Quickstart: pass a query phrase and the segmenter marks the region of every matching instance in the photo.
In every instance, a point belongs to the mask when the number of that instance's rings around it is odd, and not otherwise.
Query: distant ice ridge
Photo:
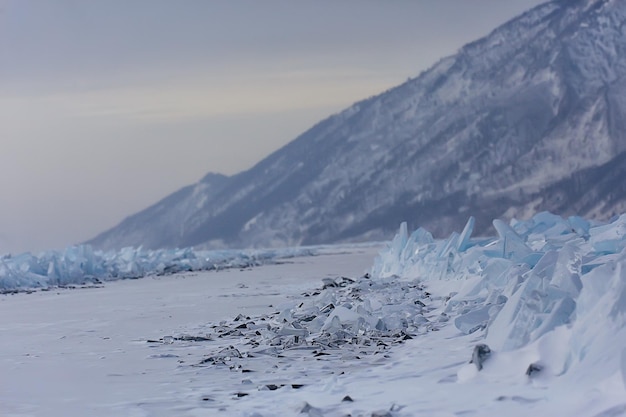
[[[284,249],[239,251],[235,250],[211,251],[197,251],[192,249],[150,250],[128,247],[116,252],[107,252],[95,251],[88,245],[70,247],[62,251],[47,251],[37,255],[26,253],[15,256],[7,255],[0,257],[0,292],[7,292],[31,289],[43,289],[55,286],[77,285],[121,279],[138,278],[150,275],[161,275],[187,271],[196,271],[227,268],[244,267],[273,262],[277,259],[315,254],[316,250],[312,248],[290,248]]]
[[[543,211],[527,221],[511,221],[510,226],[499,220],[493,222],[497,237],[470,239],[474,222],[471,217],[462,233],[453,233],[448,239],[435,241],[430,233],[421,228],[409,235],[406,224],[402,224],[398,234],[376,261],[372,273],[373,277],[419,280],[433,293],[445,296],[444,312],[453,319],[458,330],[467,334],[483,331],[485,342],[493,351],[502,353],[516,351],[515,355],[541,364],[535,369],[545,369],[552,377],[566,374],[592,383],[620,374],[626,384],[626,213],[605,224],[594,223],[579,217],[563,218]]]

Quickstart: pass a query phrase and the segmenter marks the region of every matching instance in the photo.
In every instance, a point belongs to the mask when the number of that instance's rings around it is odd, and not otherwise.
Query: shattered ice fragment
[[[470,238],[474,228],[475,222],[475,218],[472,216],[470,216],[460,236],[459,235],[457,250],[459,252],[465,252],[470,246]]]
[[[580,277],[582,273],[582,254],[579,246],[578,246],[575,241],[565,244],[558,254],[558,258],[552,276],[551,284],[567,292],[573,297],[577,297],[582,287],[582,283]]]
[[[300,413],[303,414],[307,414],[312,417],[324,416],[321,410],[321,409],[315,407],[306,402],[305,402],[304,406],[301,408]]]
[[[329,316],[322,327],[321,330],[329,333],[335,333],[340,330],[342,329],[341,322],[341,321],[338,316],[334,315],[333,316]]]
[[[591,226],[590,222],[583,218],[578,216],[572,216],[568,218],[568,222],[571,227],[573,231],[583,238],[588,239],[589,235],[589,230]]]
[[[331,322],[336,319],[339,327],[341,327],[341,324],[352,324],[356,322],[361,316],[356,312],[350,309],[340,306],[338,306],[331,312],[322,329],[322,330],[326,330],[332,326],[334,326],[334,324],[331,325]]]
[[[454,322],[456,327],[461,331],[466,334],[471,334],[478,330],[485,328],[488,322],[490,317],[489,312],[491,306],[487,305],[479,309],[471,311],[465,314],[459,316],[455,318]]]
[[[278,332],[278,334],[283,335],[306,337],[309,335],[309,331],[306,329],[298,329],[292,326],[283,326]]]
[[[500,238],[500,244],[501,256],[506,259],[510,259],[516,262],[519,262],[534,252],[526,245],[524,241],[510,226],[506,225],[503,221],[497,219],[493,221],[493,225],[497,232]]]

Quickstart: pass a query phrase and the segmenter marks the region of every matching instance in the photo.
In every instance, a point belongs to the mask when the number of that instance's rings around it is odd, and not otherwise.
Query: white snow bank
[[[578,217],[562,218],[544,211],[527,221],[513,221],[508,225],[498,220],[493,222],[497,237],[470,240],[474,221],[471,217],[462,234],[453,233],[448,239],[437,241],[426,230],[418,229],[409,236],[404,223],[386,251],[377,258],[371,274],[375,277],[420,280],[428,290],[446,299],[445,312],[461,332],[468,334],[484,330],[484,342],[501,357],[531,358],[536,367],[530,370],[531,361],[522,365],[530,375],[536,372],[558,376],[566,375],[581,383],[592,384],[616,377],[626,378],[626,214],[606,224],[595,224]]]
[[[0,258],[0,292],[7,292],[55,286],[78,285],[97,282],[142,277],[149,275],[160,275],[180,272],[245,267],[271,262],[277,259],[316,254],[316,248],[295,248],[239,251],[233,250],[211,251],[197,251],[192,249],[150,250],[128,247],[116,252],[108,252],[94,251],[88,244],[68,248],[62,251],[47,251],[37,255],[25,253],[16,256],[6,255]]]

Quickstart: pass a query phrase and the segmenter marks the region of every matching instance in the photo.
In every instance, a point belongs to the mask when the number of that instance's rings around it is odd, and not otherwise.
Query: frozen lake
[[[404,227],[377,263],[373,262],[381,247],[329,247],[320,249],[317,256],[291,258],[272,265],[108,282],[102,286],[78,289],[61,289],[0,295],[0,416],[23,417],[125,416],[132,417],[194,417],[220,415],[258,417],[298,415],[313,417],[506,416],[510,417],[545,416],[617,417],[626,415],[626,354],[624,325],[626,253],[623,249],[626,217],[610,225],[591,228],[584,240],[566,221],[550,217],[541,223],[517,225],[521,235],[529,225],[525,242],[514,230],[497,222],[499,239],[469,242],[469,231],[437,242],[422,231],[408,236]],[[553,225],[543,233],[532,233],[551,219]],[[492,348],[475,353],[483,342]],[[582,286],[581,295],[570,298]]]
[[[323,277],[359,276],[370,269],[378,248],[365,248],[343,253],[291,259],[280,265],[269,265],[243,270],[236,269],[183,274],[110,282],[101,288],[57,289],[29,294],[0,295],[0,402],[3,416],[86,416],[201,415],[202,396],[208,393],[202,389],[202,378],[212,379],[208,370],[180,366],[185,356],[160,357],[160,352],[145,341],[171,335],[193,333],[199,326],[241,314],[250,315],[270,312],[274,306],[285,302],[305,289],[319,286]]]

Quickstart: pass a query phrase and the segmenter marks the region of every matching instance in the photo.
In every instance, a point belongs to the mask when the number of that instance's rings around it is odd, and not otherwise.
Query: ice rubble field
[[[13,292],[62,286],[79,285],[124,279],[131,279],[154,275],[172,274],[181,272],[202,271],[230,268],[241,268],[276,262],[277,260],[314,254],[324,247],[296,248],[239,251],[233,250],[209,251],[194,250],[190,248],[167,250],[144,250],[140,248],[127,247],[118,252],[109,252],[95,251],[88,245],[67,247],[64,251],[47,251],[37,255],[26,253],[15,256],[8,254],[0,257],[0,292]]]
[[[473,365],[462,365],[452,379],[460,383],[491,380],[509,383],[513,381],[538,390],[530,390],[532,397],[501,396],[496,399],[528,403],[529,408],[552,411],[565,415],[626,416],[626,215],[619,216],[607,224],[593,223],[579,217],[565,219],[544,211],[528,221],[513,221],[510,226],[497,219],[493,223],[498,235],[493,239],[470,240],[473,224],[471,218],[463,231],[443,241],[434,241],[428,232],[420,228],[409,236],[404,224],[388,250],[376,262],[373,274],[381,278],[416,278],[433,293],[443,297],[440,320],[450,320],[461,334],[477,336],[472,358]],[[554,406],[559,400],[540,393],[548,388],[564,391],[566,405]]]
[[[387,249],[377,259],[371,273],[356,279],[325,279],[321,289],[303,294],[303,299],[279,309],[272,315],[254,318],[241,316],[206,328],[201,337],[214,347],[197,365],[242,372],[244,385],[229,393],[239,399],[266,390],[312,388],[311,392],[320,394],[319,381],[326,381],[320,396],[299,395],[303,403],[299,411],[311,415],[519,415],[626,416],[626,214],[607,224],[595,224],[578,217],[563,218],[542,212],[528,221],[507,223],[494,220],[495,238],[471,239],[474,221],[471,217],[462,233],[438,241],[422,228],[409,235],[405,223]],[[280,382],[255,383],[244,375],[275,367]],[[267,415],[280,415],[286,411],[280,407],[267,407]],[[223,408],[222,398],[206,397]],[[263,407],[258,407],[255,415],[263,415]]]
[[[324,276],[318,288],[285,286],[276,281],[267,283],[291,295],[280,304],[272,304],[271,312],[248,312],[166,333],[152,339],[147,333],[141,344],[152,360],[170,361],[165,374],[152,374],[155,384],[169,389],[156,400],[142,399],[116,405],[116,415],[160,416],[171,415],[197,416],[224,415],[268,416],[281,415],[338,416],[529,416],[574,416],[607,417],[626,415],[626,214],[603,225],[576,217],[566,219],[544,212],[527,221],[495,222],[496,237],[472,238],[473,218],[469,220],[463,232],[438,241],[422,228],[409,235],[405,225],[375,261],[370,273],[360,276]],[[55,265],[71,265],[64,270],[82,270],[75,265],[99,265],[98,273],[84,272],[100,278],[117,276],[101,262],[55,261],[60,256],[50,258],[4,259],[4,271],[11,270],[11,286],[55,283]],[[320,256],[315,267],[289,270],[291,275],[323,273],[319,262],[337,262]],[[165,262],[148,261],[151,270],[162,273],[170,266]],[[32,415],[15,411],[22,409],[14,405],[14,415]],[[118,265],[110,257],[105,265]],[[79,271],[71,279],[80,281]]]

